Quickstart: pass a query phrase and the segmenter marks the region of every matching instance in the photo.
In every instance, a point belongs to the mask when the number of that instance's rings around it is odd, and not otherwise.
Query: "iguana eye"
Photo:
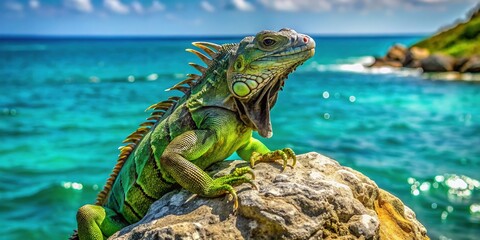
[[[237,61],[235,64],[235,68],[238,70],[242,68],[242,62],[241,61]]]
[[[236,71],[240,71],[243,70],[244,64],[244,59],[242,55],[240,55],[237,59],[234,64],[234,66],[233,66]]]
[[[266,47],[274,45],[276,42],[274,39],[270,38],[265,38],[262,42],[264,46],[268,46]]]

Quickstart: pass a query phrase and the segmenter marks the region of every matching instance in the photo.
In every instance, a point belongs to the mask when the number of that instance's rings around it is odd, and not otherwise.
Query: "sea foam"
[[[374,62],[374,57],[370,56],[364,56],[360,57],[355,57],[344,59],[338,60],[337,63],[331,64],[320,64],[316,62],[311,62],[310,69],[314,69],[319,72],[347,72],[363,74],[391,74],[399,76],[403,76],[407,77],[412,76],[421,76],[423,72],[421,69],[394,68],[392,67],[378,67],[372,68],[366,67]]]

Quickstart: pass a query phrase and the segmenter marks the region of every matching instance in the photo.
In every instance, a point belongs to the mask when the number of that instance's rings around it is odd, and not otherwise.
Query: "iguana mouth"
[[[250,64],[255,65],[256,61],[260,66],[268,63],[270,65],[265,68],[263,73],[258,75],[233,75],[234,81],[240,82],[244,82],[246,87],[251,80],[259,81],[260,83],[254,87],[250,88],[250,93],[242,97],[235,98],[236,104],[240,114],[240,117],[245,124],[253,129],[257,130],[262,137],[270,138],[273,134],[270,118],[270,111],[275,104],[278,96],[278,92],[283,88],[285,81],[290,73],[294,71],[298,66],[303,64],[308,59],[314,55],[315,51],[315,43],[313,39],[306,35],[297,35],[293,42],[292,46],[277,52],[273,52],[255,60]]]
[[[302,45],[304,46],[291,47],[287,49],[280,52],[271,54],[263,57],[257,60],[268,61],[276,61],[284,59],[297,59],[305,57],[307,59],[314,55],[314,45]],[[293,57],[294,55],[298,55],[298,57]]]
[[[261,57],[253,62],[257,61],[262,62],[260,61],[276,62],[279,64],[288,64],[294,62],[300,62],[302,63],[314,55],[315,51],[314,44],[313,46],[307,45],[303,45],[305,46],[294,47],[296,48],[290,48],[281,52],[276,53]],[[288,71],[287,75],[293,71],[294,70],[290,71],[286,70]]]
[[[283,80],[277,79],[264,88],[259,92],[256,97],[247,102],[242,101],[239,99],[235,98],[235,101],[240,114],[240,117],[245,124],[250,127],[258,131],[259,134],[263,137],[270,138],[273,134],[270,118],[270,110],[276,100],[278,91],[273,94],[273,98],[271,95],[273,89],[279,89],[282,84]]]
[[[302,65],[307,58],[305,60],[298,62],[284,72],[272,78],[268,84],[257,94],[255,98],[251,99],[247,102],[244,102],[239,99],[236,99],[236,103],[239,110],[242,121],[252,128],[257,130],[262,137],[269,138],[273,136],[273,132],[270,117],[270,111],[275,104],[278,97],[278,92],[282,89],[289,74],[295,70],[298,66]]]

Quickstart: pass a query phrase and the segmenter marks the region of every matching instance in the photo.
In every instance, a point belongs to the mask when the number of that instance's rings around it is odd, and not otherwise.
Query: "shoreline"
[[[396,44],[390,47],[384,57],[373,57],[374,61],[372,63],[363,65],[367,68],[381,68],[386,67],[396,69],[416,69],[422,72],[421,75],[427,79],[440,80],[480,81],[480,55],[474,55],[467,57],[456,57],[440,53],[432,53],[427,49],[414,46],[410,48],[400,44]]]
[[[319,72],[343,72],[361,74],[370,74],[375,75],[382,74],[380,75],[388,74],[405,77],[410,76],[421,78],[425,80],[448,81],[480,82],[480,73],[462,73],[457,71],[441,72],[424,72],[422,68],[395,67],[391,66],[386,66],[370,67],[375,61],[375,57],[370,55],[366,55],[368,56],[356,57],[354,61],[346,61],[341,63],[321,64],[312,64],[314,69]]]
[[[455,71],[451,71],[449,72],[426,72],[422,73],[422,77],[428,80],[447,81],[455,81],[474,82],[479,82],[480,84],[480,73],[463,73]]]

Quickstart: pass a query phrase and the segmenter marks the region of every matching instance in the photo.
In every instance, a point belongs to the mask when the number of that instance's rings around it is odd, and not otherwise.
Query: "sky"
[[[343,35],[410,34],[427,34],[432,33],[463,18],[480,0],[198,0],[180,0],[176,1],[158,0],[0,0],[0,35],[88,36],[173,36],[238,35],[251,34],[265,29],[276,30],[286,27],[310,34]]]

